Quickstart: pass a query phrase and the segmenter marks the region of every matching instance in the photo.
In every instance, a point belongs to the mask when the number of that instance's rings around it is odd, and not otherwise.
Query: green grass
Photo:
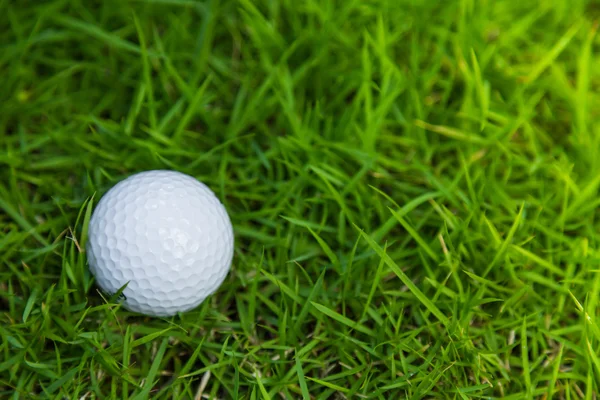
[[[0,1],[0,398],[268,399],[421,398],[595,399],[600,390],[600,325],[598,315],[600,288],[600,223],[597,219],[600,157],[600,68],[598,24],[600,9],[593,1],[280,0],[195,1],[191,0]],[[100,294],[87,269],[83,243],[92,207],[109,187],[134,172],[162,168],[190,173],[208,184],[226,204],[237,234],[233,269],[219,291],[196,310],[167,320],[131,314]]]

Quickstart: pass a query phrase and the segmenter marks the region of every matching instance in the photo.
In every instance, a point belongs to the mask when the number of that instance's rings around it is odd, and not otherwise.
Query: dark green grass
[[[254,398],[425,398],[596,399],[600,382],[600,326],[597,322],[600,287],[598,206],[600,129],[598,6],[591,1],[409,1],[196,1],[188,0],[124,1],[0,1],[0,398],[133,398],[137,399]],[[94,203],[112,184],[134,172],[163,167],[194,175],[209,185],[225,203],[236,229],[236,251],[232,271],[219,291],[195,311],[166,320],[130,314],[99,294],[87,269],[84,248],[86,225]]]

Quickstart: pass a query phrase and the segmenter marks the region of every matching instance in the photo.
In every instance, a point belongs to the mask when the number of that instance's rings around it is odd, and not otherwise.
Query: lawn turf
[[[598,323],[600,238],[596,212],[599,186],[600,112],[600,39],[596,31],[600,10],[593,1],[360,0],[202,1],[183,0],[79,1],[0,1],[0,398],[271,399],[289,398],[460,399],[479,398],[538,399],[595,399],[600,385],[600,327]],[[229,211],[237,237],[233,269],[219,291],[196,310],[166,320],[131,314],[100,294],[88,272],[84,245],[89,214],[104,191],[131,173],[151,169],[173,169],[194,175],[214,189]]]

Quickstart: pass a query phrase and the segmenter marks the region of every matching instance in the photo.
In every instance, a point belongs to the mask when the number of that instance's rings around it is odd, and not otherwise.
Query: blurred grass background
[[[0,398],[140,398],[167,399],[234,398],[595,399],[600,381],[598,305],[598,191],[600,86],[597,26],[600,6],[594,1],[280,0],[0,1]],[[195,311],[168,320],[152,319],[129,313],[99,294],[87,270],[84,246],[88,213],[105,190],[133,172],[162,168],[183,171],[207,183],[225,203],[237,232],[233,270],[219,291]]]

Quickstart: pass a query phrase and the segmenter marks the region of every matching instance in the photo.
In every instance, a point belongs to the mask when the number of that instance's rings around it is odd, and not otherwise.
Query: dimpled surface
[[[118,183],[101,198],[90,220],[87,248],[89,265],[98,285],[107,293],[114,294],[125,284],[123,305],[130,310],[152,316],[168,316],[195,308],[221,285],[229,270],[233,255],[233,233],[231,223],[224,207],[209,188],[194,178],[178,172],[168,171],[147,171],[132,176]]]

